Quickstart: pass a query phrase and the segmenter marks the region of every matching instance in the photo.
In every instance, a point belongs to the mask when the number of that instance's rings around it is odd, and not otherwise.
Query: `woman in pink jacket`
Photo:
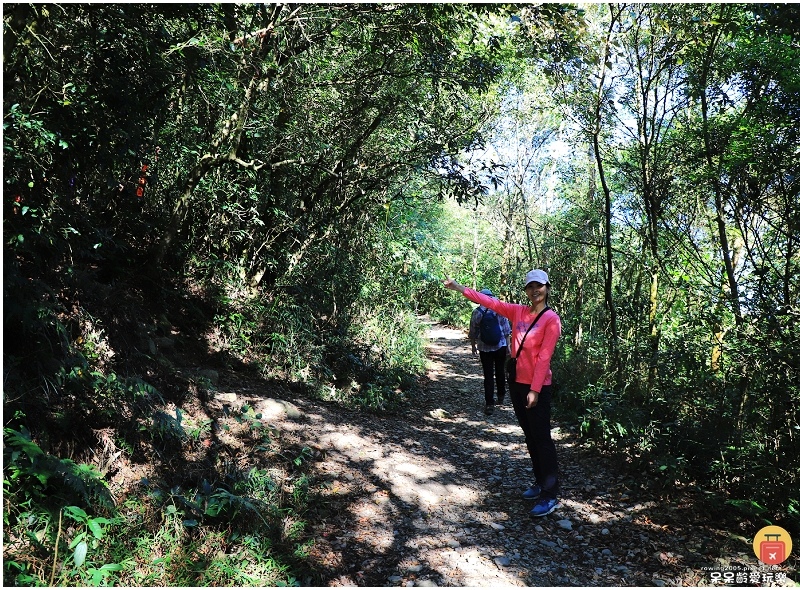
[[[509,319],[512,329],[510,354],[512,358],[516,358],[516,377],[509,385],[511,398],[516,417],[524,433],[526,445],[532,462],[535,483],[522,494],[524,499],[537,501],[531,511],[532,516],[544,516],[551,513],[559,506],[558,499],[559,483],[556,450],[550,432],[552,385],[552,375],[550,361],[561,333],[561,322],[559,316],[547,306],[551,286],[548,276],[543,270],[535,269],[526,274],[524,290],[531,304],[526,305],[506,303],[465,287],[449,278],[444,281],[445,287],[462,293],[467,299],[484,306]]]

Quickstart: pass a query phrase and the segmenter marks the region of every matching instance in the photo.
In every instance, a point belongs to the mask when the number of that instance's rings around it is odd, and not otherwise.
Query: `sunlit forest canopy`
[[[361,4],[3,4],[4,472],[4,547],[29,543],[45,553],[57,546],[58,515],[68,506],[75,522],[108,524],[119,514],[94,448],[97,430],[107,432],[132,463],[174,465],[186,450],[181,408],[210,385],[182,370],[200,365],[254,373],[262,380],[363,411],[392,412],[407,404],[426,365],[420,315],[465,327],[472,307],[441,287],[446,276],[519,303],[523,276],[533,267],[548,271],[564,331],[554,359],[557,419],[572,423],[603,452],[619,454],[664,486],[695,485],[750,517],[799,526],[800,480],[800,10],[794,4]],[[214,491],[220,508],[204,526],[220,526],[215,517],[241,518],[257,495],[251,483],[233,485],[212,469],[192,472],[164,468],[165,487]],[[49,583],[32,557],[13,556],[3,568],[7,584]],[[45,530],[34,542],[22,531],[32,518]],[[134,583],[113,567],[96,579]],[[87,584],[79,566],[60,582]],[[273,583],[289,575],[281,568],[259,579]]]

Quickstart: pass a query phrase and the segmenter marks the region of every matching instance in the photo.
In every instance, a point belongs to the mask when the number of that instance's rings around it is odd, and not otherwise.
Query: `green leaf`
[[[103,531],[102,527],[96,519],[89,519],[87,524],[92,533],[96,539],[102,539],[103,535]]]
[[[79,521],[86,522],[88,519],[88,514],[82,509],[76,506],[67,506],[65,509],[65,513],[72,518]]]
[[[225,507],[220,503],[210,503],[205,510],[205,514],[209,516],[214,517],[218,516],[222,511]]]
[[[759,514],[765,512],[767,509],[754,500],[747,500],[734,499],[726,501],[726,503],[734,506],[746,512],[753,514]]]
[[[85,532],[81,532],[76,535],[76,536],[70,543],[68,548],[73,549],[81,542],[86,538],[86,534]]]
[[[74,557],[75,566],[79,567],[84,564],[88,549],[88,545],[85,541],[81,541],[75,549],[73,557]]]
[[[12,429],[5,429],[4,433],[8,440],[9,445],[17,448],[23,452],[31,459],[38,457],[44,456],[44,453],[38,445],[30,440],[29,435],[26,430],[22,433],[16,431]],[[17,238],[21,243],[24,238],[20,234]]]

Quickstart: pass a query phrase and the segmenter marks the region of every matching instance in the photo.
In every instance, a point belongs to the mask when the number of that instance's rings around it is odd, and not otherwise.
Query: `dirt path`
[[[534,520],[528,516],[529,505],[519,495],[533,477],[521,434],[508,401],[490,417],[483,416],[482,377],[478,360],[473,358],[463,332],[430,325],[430,368],[418,398],[404,416],[374,417],[309,400],[294,400],[302,415],[300,419],[286,420],[279,426],[299,444],[314,448],[317,499],[309,517],[318,540],[310,556],[318,571],[310,586],[459,586],[482,587],[511,586],[672,586],[709,584],[703,567],[743,564],[756,568],[756,561],[745,538],[715,527],[687,491],[669,500],[651,497],[634,480],[607,467],[605,461],[582,446],[575,432],[556,426],[554,430],[562,474],[562,506],[554,514]]]

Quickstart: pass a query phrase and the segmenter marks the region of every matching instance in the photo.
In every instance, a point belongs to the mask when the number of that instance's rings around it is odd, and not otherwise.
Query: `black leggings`
[[[525,441],[532,464],[536,482],[542,490],[542,498],[557,498],[559,490],[558,467],[555,445],[551,437],[550,426],[552,390],[552,385],[543,386],[538,398],[537,405],[530,409],[526,408],[527,400],[527,395],[530,390],[530,384],[510,383],[510,393],[513,406],[517,419],[525,435]]]

